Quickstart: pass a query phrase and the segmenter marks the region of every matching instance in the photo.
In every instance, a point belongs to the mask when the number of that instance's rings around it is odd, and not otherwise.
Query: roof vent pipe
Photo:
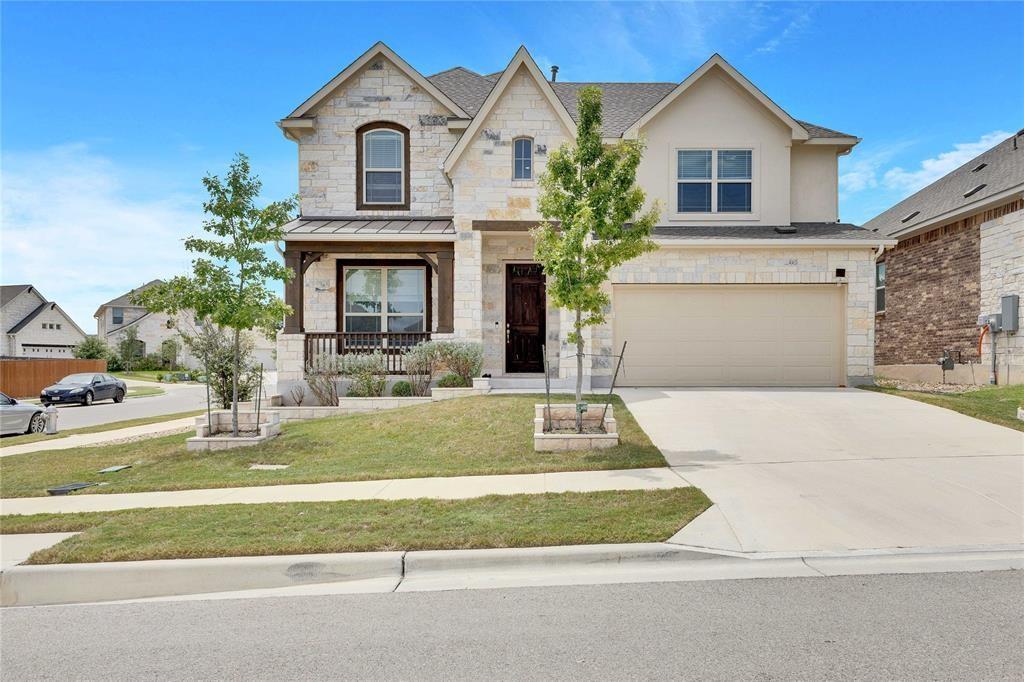
[[[550,69],[551,73],[551,82],[556,82],[559,69],[558,65],[552,65]]]

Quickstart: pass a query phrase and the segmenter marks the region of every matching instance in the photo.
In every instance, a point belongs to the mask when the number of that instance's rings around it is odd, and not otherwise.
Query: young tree
[[[138,330],[136,326],[130,326],[126,328],[117,344],[117,355],[123,370],[129,373],[131,373],[135,365],[135,359],[141,355],[139,347],[138,334]]]
[[[642,214],[646,194],[634,182],[644,146],[641,140],[625,140],[611,146],[603,146],[600,131],[602,116],[601,90],[595,86],[579,90],[577,135],[575,146],[563,146],[549,156],[547,169],[540,179],[539,211],[545,219],[534,231],[536,260],[543,266],[547,281],[547,293],[555,304],[574,312],[574,323],[568,341],[576,345],[577,370],[576,402],[581,404],[584,360],[583,328],[605,323],[605,311],[611,300],[601,286],[607,281],[611,269],[657,247],[649,237],[660,213],[657,204]],[[577,413],[577,429],[582,430],[582,414]]]
[[[201,255],[193,260],[193,273],[189,276],[178,276],[165,283],[152,286],[138,294],[138,301],[149,310],[173,313],[192,308],[199,319],[233,331],[232,396],[232,436],[238,436],[238,386],[242,360],[242,331],[256,329],[274,334],[277,323],[292,310],[266,285],[268,280],[287,281],[293,274],[284,265],[269,258],[264,246],[282,239],[281,226],[290,219],[295,208],[295,199],[273,202],[261,208],[256,205],[262,184],[251,172],[248,157],[239,153],[232,163],[225,179],[210,174],[202,179],[209,197],[202,207],[209,217],[202,225],[211,238],[191,237],[185,240],[185,249]]]
[[[81,359],[109,359],[111,351],[105,342],[97,336],[87,336],[83,342],[74,347],[73,352],[74,357]]]

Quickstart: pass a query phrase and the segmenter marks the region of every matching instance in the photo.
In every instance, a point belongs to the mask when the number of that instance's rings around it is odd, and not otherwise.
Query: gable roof
[[[548,81],[572,119],[577,120],[577,99],[579,90],[586,86],[596,86],[602,89],[603,120],[601,132],[604,137],[619,137],[639,119],[681,84],[670,82],[594,82]],[[446,93],[471,115],[475,116],[502,73],[483,75],[462,66],[458,66],[427,77],[429,81]],[[808,139],[839,142],[844,137],[843,144],[857,141],[856,136],[804,121],[795,120],[807,133]]]
[[[744,90],[771,112],[786,125],[790,127],[794,140],[807,140],[810,136],[806,129],[727,62],[717,52],[639,118],[622,135],[636,136],[643,125],[650,121],[712,69],[719,68]]]
[[[444,162],[444,172],[450,174],[461,156],[475,138],[487,117],[520,68],[525,68],[562,122],[571,133],[575,133],[575,122],[563,103],[556,95],[551,85],[541,72],[525,46],[520,47],[487,95],[470,124]]]
[[[113,306],[120,307],[142,307],[131,301],[131,296],[136,293],[140,292],[154,285],[163,283],[162,279],[155,279],[146,283],[141,286],[131,290],[100,305],[94,314],[94,317],[99,317],[105,307]]]
[[[16,298],[25,291],[33,289],[32,285],[26,284],[21,284],[19,285],[6,285],[0,286],[0,307],[6,306],[10,302]]]
[[[75,322],[57,303],[50,301],[44,301],[15,325],[5,332],[8,334],[16,334],[25,328],[42,313],[48,310],[56,310],[65,320],[68,323],[83,336],[88,336]]]
[[[458,116],[468,118],[468,114],[457,103],[382,42],[378,42],[369,49],[290,113],[285,120],[305,117],[315,106],[321,102],[353,75],[378,56],[382,56],[397,67],[416,84]]]
[[[908,234],[941,221],[949,221],[978,211],[984,206],[993,202],[1011,199],[1016,194],[1024,194],[1024,129],[1015,134],[865,223],[864,228],[889,236]]]

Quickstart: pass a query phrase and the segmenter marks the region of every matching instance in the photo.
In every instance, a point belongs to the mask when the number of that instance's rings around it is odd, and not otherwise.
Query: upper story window
[[[876,262],[876,281],[875,296],[876,312],[885,312],[885,306],[886,265],[885,262]]]
[[[752,213],[752,191],[753,177],[752,150],[734,149],[679,149],[676,158],[677,213]]]
[[[387,122],[374,122],[361,127],[357,132],[357,192],[356,209],[390,209],[407,210],[409,206],[409,141],[408,130],[398,124]]]
[[[117,325],[123,324],[124,320],[124,309],[120,307],[112,307],[112,324]]]
[[[514,180],[531,180],[533,177],[533,140],[529,138],[518,138],[513,141],[514,151]]]

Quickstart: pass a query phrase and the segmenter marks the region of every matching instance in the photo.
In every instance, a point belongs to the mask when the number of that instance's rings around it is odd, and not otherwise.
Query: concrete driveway
[[[637,389],[618,390],[634,415],[677,473],[706,492],[716,505],[678,534],[674,542],[711,548],[747,552],[833,551],[887,548],[947,548],[1024,545],[1024,433],[911,400],[855,389]]]

